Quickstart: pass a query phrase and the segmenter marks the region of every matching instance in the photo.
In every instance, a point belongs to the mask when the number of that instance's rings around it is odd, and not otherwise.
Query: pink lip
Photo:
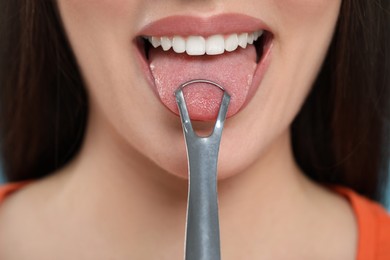
[[[270,31],[269,27],[262,21],[256,18],[241,14],[231,14],[221,14],[206,18],[204,17],[184,16],[180,15],[168,17],[149,23],[138,33],[138,36],[155,36],[159,37],[164,36],[172,36],[176,35],[185,36],[193,35],[208,36],[216,34],[225,34],[245,32],[252,32],[260,30]],[[258,62],[248,94],[246,100],[240,109],[236,111],[228,111],[227,117],[230,117],[236,114],[244,108],[250,101],[256,92],[271,61],[272,39],[265,44],[263,54],[260,61]],[[139,46],[135,44],[137,56],[143,72],[153,91],[159,97],[148,62],[139,50]],[[178,115],[178,109],[175,107],[174,113]],[[202,121],[202,119],[197,119]]]
[[[158,36],[168,36],[179,35],[183,36],[194,35],[209,36],[215,34],[224,34],[244,32],[251,32],[259,30],[259,29],[268,30],[268,26],[262,21],[256,18],[241,14],[222,14],[209,17],[179,16],[173,16],[160,19],[147,25],[140,31],[139,35]]]

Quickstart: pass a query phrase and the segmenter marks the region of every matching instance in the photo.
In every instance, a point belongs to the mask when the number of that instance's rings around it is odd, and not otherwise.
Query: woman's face
[[[174,90],[181,84],[191,79],[202,78],[214,81],[224,86],[231,96],[231,100],[220,149],[219,166],[219,177],[223,178],[246,170],[280,142],[283,136],[288,135],[289,125],[299,110],[320,68],[331,40],[339,12],[341,0],[231,0],[190,1],[170,0],[159,1],[143,0],[57,0],[66,31],[84,77],[89,95],[91,114],[98,127],[112,130],[110,134],[121,138],[114,138],[122,148],[134,150],[170,174],[187,177],[187,162],[183,135],[174,97]],[[203,122],[196,124],[200,132],[210,127],[220,104],[221,91],[214,87],[206,85],[192,85],[184,90],[191,118]],[[259,38],[253,45],[251,37]]]

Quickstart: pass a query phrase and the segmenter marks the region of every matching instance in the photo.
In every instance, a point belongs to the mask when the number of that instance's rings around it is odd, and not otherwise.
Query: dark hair
[[[389,0],[343,0],[337,28],[326,59],[310,94],[292,126],[292,138],[294,153],[298,164],[309,177],[321,183],[344,185],[372,199],[383,202],[383,195],[389,167],[390,107],[390,30]],[[45,0],[0,0],[0,120],[1,142],[5,172],[9,182],[44,177],[68,162],[80,148],[85,129],[88,112],[88,98],[74,56],[68,43],[57,12],[55,1]]]
[[[305,173],[315,180],[320,182],[346,186],[374,200],[385,203],[385,192],[388,182],[390,158],[390,30],[390,1],[352,0],[343,0],[337,28],[326,59],[310,94],[292,126],[292,138],[294,154],[298,163]]]
[[[0,135],[0,139],[5,175],[9,181],[17,181],[42,177],[62,166],[71,159],[80,147],[85,129],[87,116],[87,96],[72,52],[69,46],[62,28],[54,0],[0,0]]]

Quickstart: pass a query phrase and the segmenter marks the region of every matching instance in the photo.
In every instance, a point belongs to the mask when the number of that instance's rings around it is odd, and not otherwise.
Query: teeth
[[[167,37],[161,37],[161,45],[164,51],[168,51],[172,46],[172,41]]]
[[[254,40],[254,35],[255,34],[252,33],[248,34],[248,41],[247,39],[248,43],[249,44],[253,44]]]
[[[159,37],[151,36],[145,37],[151,44],[155,48],[161,46],[164,51],[168,51],[172,48],[174,52],[179,53],[183,53],[185,52],[189,55],[217,55],[222,54],[226,51],[231,52],[235,51],[238,47],[246,48],[248,44],[253,44],[257,40],[263,35],[263,29],[255,32],[249,33],[245,33],[225,35],[218,34],[207,37],[207,39],[201,36],[189,36],[185,38],[181,36],[167,37],[168,36]]]
[[[237,49],[238,47],[238,36],[237,34],[233,34],[229,36],[225,39],[225,50],[229,52],[231,52]]]
[[[258,40],[259,37],[260,39],[261,35],[262,37],[263,31],[261,30],[254,33],[254,41]]]
[[[248,33],[243,33],[239,35],[238,38],[238,43],[240,47],[245,48],[247,47],[248,41]]]
[[[225,49],[225,41],[223,35],[215,35],[208,37],[206,41],[206,53],[209,55],[216,55],[224,53]]]
[[[179,36],[174,36],[172,41],[172,45],[173,49],[176,53],[184,53],[186,50],[186,43],[185,39]]]
[[[151,43],[154,48],[156,48],[160,46],[161,44],[160,38],[156,37],[151,37],[150,40]]]
[[[205,40],[203,37],[199,36],[189,36],[186,42],[186,51],[188,55],[204,55],[206,51],[206,47]]]

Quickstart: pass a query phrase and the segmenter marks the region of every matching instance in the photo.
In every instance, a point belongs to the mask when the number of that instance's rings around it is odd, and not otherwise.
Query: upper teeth
[[[205,39],[204,37],[200,36],[187,36],[189,37],[176,36],[170,37],[166,36],[160,37],[151,36],[146,38],[152,45],[155,48],[161,46],[164,51],[168,51],[172,48],[174,52],[179,53],[183,53],[185,52],[189,55],[218,55],[223,53],[226,51],[231,52],[237,49],[239,47],[246,48],[247,44],[251,44],[255,41],[263,34],[263,30],[261,30],[251,33],[230,34],[226,36],[219,34],[210,36]]]

